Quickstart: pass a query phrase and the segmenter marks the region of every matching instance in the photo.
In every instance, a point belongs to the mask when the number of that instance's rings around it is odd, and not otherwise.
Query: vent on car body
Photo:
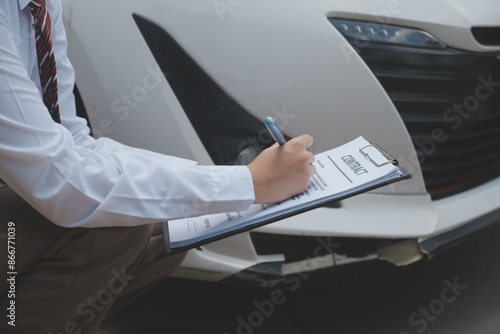
[[[261,121],[255,118],[217,84],[204,70],[179,44],[170,34],[157,24],[137,14],[133,14],[133,18],[162,71],[168,74],[166,78],[183,108],[186,114],[215,164],[232,164],[237,163],[239,154],[246,148],[261,149],[271,145],[273,141]]]
[[[255,232],[250,233],[253,244],[258,255],[284,254],[285,258],[285,263],[291,263],[323,256],[335,253],[355,258],[358,257],[364,257],[368,255],[376,253],[378,245],[397,242],[398,239],[387,240],[385,239],[359,238],[339,237],[326,237],[304,236],[286,235]]]
[[[479,43],[483,45],[490,46],[500,46],[500,27],[473,27],[471,30],[473,35],[477,41]]]
[[[423,49],[374,43],[370,43],[361,48],[355,48],[371,69],[387,92],[400,114],[410,134],[419,157],[427,189],[434,199],[442,198],[466,190],[500,176],[500,53],[476,53],[447,48],[443,50]],[[351,40],[351,44],[357,44]]]

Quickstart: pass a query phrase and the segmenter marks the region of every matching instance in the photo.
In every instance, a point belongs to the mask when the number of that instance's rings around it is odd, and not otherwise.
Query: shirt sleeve
[[[57,59],[62,125],[53,122],[41,99],[38,89],[23,66],[12,38],[12,32],[1,8],[0,10],[0,98],[1,102],[0,123],[0,177],[13,189],[37,210],[57,225],[70,227],[134,226],[166,220],[220,212],[246,210],[254,200],[254,191],[249,169],[245,166],[200,166],[191,161],[126,146],[110,139],[102,138],[96,140],[88,136],[89,131],[84,121],[76,117],[74,101],[72,94],[74,74],[66,54],[66,46],[60,10],[53,17],[54,45]]]

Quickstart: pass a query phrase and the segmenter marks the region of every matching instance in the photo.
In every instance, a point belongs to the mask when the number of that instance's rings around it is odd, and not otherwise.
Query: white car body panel
[[[500,207],[500,178],[459,194],[435,201],[428,195],[410,136],[396,108],[373,73],[345,39],[326,19],[332,16],[419,28],[429,33],[448,46],[476,52],[499,52],[500,48],[478,44],[471,32],[471,26],[500,26],[500,0],[360,0],[354,1],[322,0],[311,3],[306,1],[220,0],[164,0],[120,1],[72,0],[64,3],[64,14],[69,44],[69,55],[76,69],[76,82],[83,99],[95,135],[111,137],[126,144],[199,161],[202,165],[213,163],[172,89],[161,73],[131,14],[139,14],[164,28],[219,86],[252,115],[259,119],[272,115],[283,125],[283,132],[290,137],[309,132],[315,139],[313,151],[320,152],[342,144],[360,135],[382,146],[413,174],[413,178],[343,201],[341,208],[321,208],[260,228],[267,233],[309,236],[336,236],[382,238],[414,238],[422,240],[465,224]],[[280,260],[280,256],[257,256],[247,232],[206,246],[204,252],[192,250],[175,276],[218,281],[261,262]],[[86,17],[92,17],[92,25],[87,22]]]

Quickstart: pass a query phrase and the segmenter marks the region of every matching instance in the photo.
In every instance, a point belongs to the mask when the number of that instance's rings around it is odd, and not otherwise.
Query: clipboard
[[[364,157],[363,163],[369,162],[372,165],[371,170],[382,168],[395,171],[386,177],[380,178],[362,185],[350,188],[348,190],[337,193],[334,192],[314,200],[306,201],[300,205],[291,205],[289,209],[282,210],[278,208],[277,211],[271,214],[265,214],[265,210],[259,211],[255,207],[257,214],[250,214],[242,220],[242,224],[226,229],[222,228],[218,231],[206,235],[198,238],[177,243],[171,241],[171,235],[169,225],[169,221],[162,222],[166,253],[170,255],[182,252],[238,234],[249,231],[262,226],[324,206],[329,203],[336,202],[400,181],[410,179],[412,176],[410,172],[400,166],[397,160],[379,146],[365,141],[361,136],[356,141],[367,143],[360,146],[356,153],[351,154],[361,160],[359,157]],[[201,220],[207,217],[215,217],[223,220],[224,213],[223,214],[209,215],[195,218]],[[347,173],[352,166],[347,168],[340,166],[336,166],[336,168],[344,168],[342,174]],[[184,220],[176,220],[175,223],[182,223],[190,219]],[[276,205],[281,205],[294,199],[293,198]],[[322,154],[327,154],[331,151],[327,151]],[[325,156],[320,154],[315,157]],[[255,205],[251,207],[253,209]]]
[[[371,161],[378,167],[380,167],[387,164],[391,164],[398,165],[398,161],[387,152],[379,146],[376,144],[369,144],[359,149],[359,151]],[[376,161],[369,153],[367,150],[371,148],[376,149],[380,153],[387,159],[387,161],[381,162]]]

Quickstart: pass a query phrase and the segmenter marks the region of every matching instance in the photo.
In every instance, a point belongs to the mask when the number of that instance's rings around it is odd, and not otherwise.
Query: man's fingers
[[[305,148],[308,149],[311,147],[314,141],[312,136],[306,134],[298,137],[304,144]]]

